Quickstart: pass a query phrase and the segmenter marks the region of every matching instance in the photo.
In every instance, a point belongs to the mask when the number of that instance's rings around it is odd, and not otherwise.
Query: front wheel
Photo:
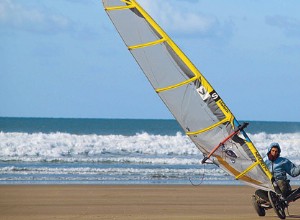
[[[268,191],[268,197],[270,201],[271,205],[273,208],[275,212],[280,219],[284,219],[286,218],[285,209],[285,205],[283,201],[281,200],[277,194],[271,191]]]
[[[255,195],[253,195],[252,198],[252,204],[255,210],[259,217],[260,216],[265,216],[266,214],[265,209],[259,205],[256,199]]]

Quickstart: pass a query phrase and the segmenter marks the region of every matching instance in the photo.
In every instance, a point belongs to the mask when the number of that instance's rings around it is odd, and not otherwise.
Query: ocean
[[[175,120],[117,119],[64,119],[42,118],[14,118],[0,117],[0,184],[191,184],[238,185],[243,184],[213,165],[202,165],[201,161],[203,157],[201,153],[183,132]],[[287,157],[296,164],[300,164],[300,122],[275,122],[247,121],[251,124],[245,130],[263,157],[265,155],[267,146],[272,142],[280,142],[282,149],[282,156]],[[292,178],[292,184],[300,185],[300,178]]]

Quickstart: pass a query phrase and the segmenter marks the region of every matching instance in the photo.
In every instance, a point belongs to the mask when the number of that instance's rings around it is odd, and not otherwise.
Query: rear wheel
[[[284,219],[286,218],[285,209],[285,205],[283,201],[281,200],[277,194],[271,191],[269,191],[268,194],[269,199],[272,206],[275,212],[280,219]]]
[[[258,215],[259,216],[265,216],[266,214],[265,209],[259,205],[256,199],[255,195],[253,195],[252,198],[252,203],[254,208]]]

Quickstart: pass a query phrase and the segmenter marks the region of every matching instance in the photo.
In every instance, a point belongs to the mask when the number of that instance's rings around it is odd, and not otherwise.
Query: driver
[[[281,191],[283,197],[287,197],[291,192],[292,190],[290,185],[290,181],[287,177],[287,173],[288,174],[293,177],[300,175],[300,166],[297,166],[291,162],[291,161],[286,158],[282,157],[280,157],[281,149],[278,143],[272,143],[268,149],[267,155],[264,159],[265,162],[267,166],[271,172],[276,181],[278,186]],[[267,191],[265,191],[260,189],[255,192],[256,199],[258,203],[264,203],[269,202],[268,195]]]

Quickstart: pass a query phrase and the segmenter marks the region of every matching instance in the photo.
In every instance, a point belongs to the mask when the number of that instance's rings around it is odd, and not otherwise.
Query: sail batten
[[[198,77],[196,76],[188,80],[186,80],[182,82],[172,85],[162,88],[156,89],[157,94],[158,93],[173,89],[177,88],[184,85],[192,82],[198,79]]]
[[[187,135],[196,135],[210,130],[216,127],[229,121],[230,121],[229,118],[224,118],[223,120],[216,123],[210,126],[200,130],[192,132],[186,132]]]
[[[102,0],[106,12],[113,23],[125,44],[139,65],[155,91],[173,115],[190,139],[194,142],[196,147],[205,155],[209,155],[211,161],[235,178],[245,183],[254,187],[269,190],[274,190],[271,181],[272,175],[264,163],[262,158],[247,135],[244,131],[234,133],[240,125],[230,110],[219,95],[209,83],[203,75],[167,34],[135,0]]]
[[[107,7],[104,9],[108,11],[113,10],[122,10],[134,8],[136,6],[131,5],[127,5],[125,6],[117,6],[111,7]]]
[[[158,40],[149,42],[141,44],[130,46],[127,48],[130,50],[138,49],[141,48],[151,46],[162,43],[166,41],[165,39],[160,39]]]
[[[248,172],[253,169],[253,168],[259,164],[259,161],[257,161],[252,164],[246,169],[241,173],[235,177],[237,180],[241,178],[243,176]]]

